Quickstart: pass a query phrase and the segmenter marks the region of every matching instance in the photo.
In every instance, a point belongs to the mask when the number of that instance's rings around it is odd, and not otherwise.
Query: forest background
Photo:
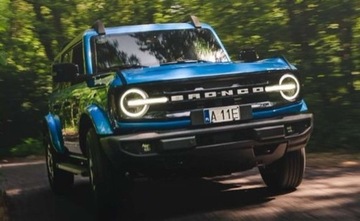
[[[189,14],[197,15],[200,20],[213,26],[222,40],[233,60],[237,60],[237,55],[241,48],[249,46],[255,47],[261,58],[282,54],[300,70],[304,85],[304,95],[310,110],[315,115],[315,128],[308,151],[344,150],[349,151],[358,151],[360,138],[360,46],[360,1],[356,0],[222,0],[131,0],[0,0],[0,154],[18,153],[23,156],[42,150],[40,123],[47,111],[47,98],[51,90],[50,66],[54,57],[63,45],[83,30],[87,29],[99,18],[108,26],[148,23],[181,22],[189,21]]]

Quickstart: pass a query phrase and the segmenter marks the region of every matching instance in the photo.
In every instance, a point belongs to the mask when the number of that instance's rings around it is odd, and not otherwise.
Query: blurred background
[[[237,55],[241,48],[250,46],[255,47],[261,58],[278,55],[284,55],[292,63],[296,65],[302,74],[304,86],[303,91],[310,110],[315,114],[315,129],[307,151],[358,151],[360,138],[360,16],[360,0],[275,0],[271,1],[253,0],[177,0],[85,0],[0,0],[0,156],[23,156],[42,152],[41,141],[40,121],[47,112],[47,98],[51,90],[50,63],[63,45],[83,30],[89,28],[95,20],[100,19],[108,26],[113,26],[145,23],[188,22],[190,13],[196,15],[200,20],[213,26],[222,40],[233,60],[237,60]]]

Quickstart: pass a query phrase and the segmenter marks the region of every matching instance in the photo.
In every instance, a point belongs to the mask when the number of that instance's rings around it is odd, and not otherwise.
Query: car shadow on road
[[[250,208],[274,200],[277,195],[268,191],[256,170],[252,170],[229,176],[210,178],[172,178],[156,180],[141,179],[136,181],[127,201],[123,201],[122,206],[117,210],[119,220],[168,220],[172,219],[187,220],[192,220],[194,216],[201,220],[206,220],[208,216],[217,216],[218,211]],[[37,164],[24,167],[12,167],[7,169],[7,177],[11,180],[6,189],[8,199],[9,213],[12,221],[26,221],[70,220],[95,220],[93,215],[94,208],[92,204],[90,186],[87,178],[77,178],[73,189],[67,196],[55,196],[49,188],[45,175],[45,168],[43,164]]]
[[[272,214],[279,220],[302,220],[306,219],[327,220],[345,216],[352,220],[358,220],[353,217],[358,217],[359,193],[357,176],[359,167],[352,168],[337,168],[317,169],[311,168],[307,170],[304,182],[298,191],[292,194],[292,198],[280,197],[281,194],[268,191],[256,169],[228,176],[223,176],[212,178],[174,178],[155,180],[142,179],[136,181],[128,201],[123,201],[122,207],[118,208],[118,219],[112,220],[239,220],[235,218],[251,218],[267,217],[267,214]],[[8,204],[11,221],[49,221],[94,220],[90,187],[88,179],[77,177],[73,190],[67,196],[55,196],[50,189],[45,175],[47,171],[42,163],[2,167],[1,171],[4,175],[1,188],[5,190]]]
[[[226,184],[211,180],[190,178],[191,179],[177,179],[153,180],[137,181],[128,200],[123,202],[121,207],[118,208],[116,220],[157,220],[178,219],[183,220],[190,216],[199,216],[201,220],[207,219],[206,216],[213,216],[212,212],[230,209],[238,209],[266,203],[275,199],[276,194],[269,192],[267,188],[259,182],[237,183]],[[52,220],[95,220],[93,213],[94,209],[91,203],[90,190],[88,182],[81,182],[76,185],[70,195],[63,197],[54,197],[52,208],[54,212],[51,216]],[[45,190],[42,194],[48,194]],[[38,220],[49,220],[47,219],[35,219]]]
[[[89,213],[91,206],[89,185],[85,182],[77,183],[76,184],[70,194],[63,196],[55,196],[48,186],[42,186],[35,188],[20,191],[17,193],[7,193],[7,202],[9,209],[9,214],[11,218],[11,221],[21,221],[25,220],[30,221],[46,221],[50,220],[59,221],[70,220],[68,221],[77,220],[93,220],[90,213]]]
[[[133,205],[130,211],[125,211],[124,216],[129,219],[136,220],[164,220],[172,218],[179,218],[198,214],[204,218],[208,213],[211,217],[211,212],[227,209],[246,207],[256,204],[256,205],[268,202],[274,199],[274,196],[264,187],[259,186],[250,188],[246,188],[246,184],[240,186],[239,184],[224,184],[202,179],[188,179],[186,180],[167,180],[139,183],[135,188],[133,195]]]

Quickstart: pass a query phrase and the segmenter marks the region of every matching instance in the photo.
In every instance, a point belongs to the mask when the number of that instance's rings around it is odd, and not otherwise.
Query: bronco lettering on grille
[[[201,92],[202,91],[191,93],[175,95],[172,95],[170,98],[171,101],[175,101],[194,100],[201,99],[205,98],[222,97],[239,95],[243,95],[253,93],[258,93],[265,92],[265,88],[262,86],[258,87],[246,88],[240,88],[224,90],[213,91]]]

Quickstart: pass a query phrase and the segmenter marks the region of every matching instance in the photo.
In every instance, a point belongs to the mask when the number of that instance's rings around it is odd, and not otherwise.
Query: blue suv
[[[273,190],[295,189],[302,181],[305,165],[305,149],[313,127],[312,117],[302,96],[301,76],[297,69],[282,56],[264,59],[259,59],[255,51],[248,49],[240,50],[240,61],[232,61],[214,30],[207,24],[201,23],[192,15],[192,22],[186,23],[152,24],[105,28],[98,20],[92,28],[83,32],[64,47],[52,64],[53,92],[49,99],[49,112],[44,118],[44,141],[48,176],[51,188],[56,193],[66,193],[71,189],[75,175],[89,176],[96,205],[100,208],[106,208],[117,200],[118,193],[125,192],[131,180],[139,176],[159,177],[174,174],[188,174],[202,176],[223,175],[258,167],[265,184]]]

